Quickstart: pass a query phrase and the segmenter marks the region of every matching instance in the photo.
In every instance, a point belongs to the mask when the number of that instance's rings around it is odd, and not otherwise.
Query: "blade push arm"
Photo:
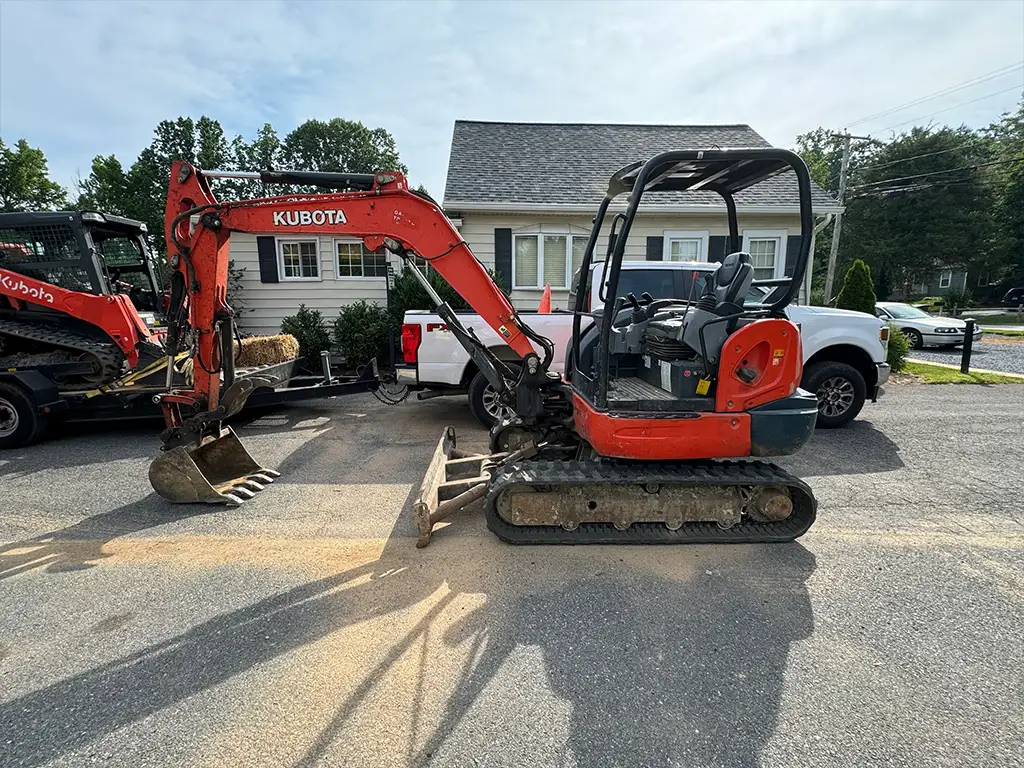
[[[217,407],[222,359],[231,346],[223,343],[223,323],[230,325],[231,310],[226,301],[230,233],[235,232],[359,237],[372,252],[386,247],[403,255],[418,255],[430,263],[517,354],[524,358],[535,352],[513,308],[436,203],[409,191],[405,178],[399,173],[375,173],[368,188],[359,191],[318,194],[305,193],[218,204],[201,172],[184,162],[173,164],[166,209],[166,231],[172,269],[172,306],[169,312],[170,339],[178,338],[186,309],[188,324],[197,336],[194,358],[194,388],[163,398],[169,427],[178,424],[177,404],[203,405],[211,412]],[[332,189],[347,182],[354,186],[366,186],[365,179],[327,173],[325,185]],[[318,174],[281,172],[279,180],[307,184],[317,183]]]

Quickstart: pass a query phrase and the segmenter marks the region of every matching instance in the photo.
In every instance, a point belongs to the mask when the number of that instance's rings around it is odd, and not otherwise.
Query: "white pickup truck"
[[[890,374],[887,361],[888,326],[873,315],[834,308],[790,305],[785,314],[801,328],[805,367],[801,387],[818,395],[819,407],[818,426],[832,428],[846,424],[857,416],[868,396],[875,402]],[[420,399],[448,395],[467,395],[472,413],[485,427],[493,424],[501,410],[494,391],[439,316],[427,311],[408,311],[402,329],[403,365],[399,366],[398,378],[420,393]],[[637,261],[622,263],[618,294],[640,296],[645,292],[657,298],[700,296],[703,280],[718,268],[718,263]],[[564,370],[565,354],[571,335],[573,314],[559,311],[549,313],[519,312],[526,324],[552,341],[556,352],[550,369],[560,373]],[[505,361],[514,362],[519,358],[477,314],[459,313],[463,324],[473,329],[479,339]],[[588,308],[603,305],[596,295],[603,277],[603,262],[593,265]],[[577,273],[569,302],[573,305],[579,277]],[[758,301],[763,294],[748,297]],[[763,293],[764,287],[750,290]]]

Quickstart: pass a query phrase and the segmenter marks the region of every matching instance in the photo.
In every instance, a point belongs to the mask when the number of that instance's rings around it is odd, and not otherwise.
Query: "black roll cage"
[[[616,171],[610,179],[607,191],[598,208],[580,269],[580,288],[576,293],[571,349],[567,357],[567,377],[576,378],[581,328],[590,274],[601,228],[611,203],[621,194],[631,193],[625,211],[614,218],[622,225],[610,233],[608,261],[602,280],[607,287],[600,323],[597,366],[596,408],[606,409],[609,378],[609,342],[612,328],[619,279],[626,243],[643,195],[648,192],[705,190],[715,192],[724,199],[729,230],[729,253],[738,252],[741,243],[734,195],[744,189],[788,170],[795,171],[798,187],[801,239],[792,275],[786,278],[753,281],[754,286],[787,286],[787,290],[771,303],[745,306],[741,317],[778,317],[791,302],[798,291],[807,267],[813,230],[813,214],[811,200],[811,182],[806,165],[799,156],[788,150],[777,148],[736,148],[730,149],[680,150],[663,152],[644,162],[635,162]]]

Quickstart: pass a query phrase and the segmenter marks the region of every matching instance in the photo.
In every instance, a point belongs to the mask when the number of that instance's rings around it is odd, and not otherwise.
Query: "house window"
[[[745,230],[744,235],[744,250],[750,254],[755,280],[777,279],[783,276],[785,264],[785,254],[784,245],[788,232],[784,230]]]
[[[520,289],[542,288],[549,284],[553,289],[564,289],[568,287],[572,276],[581,265],[587,242],[588,236],[564,234],[518,234],[514,236],[513,259],[513,271],[514,283],[513,288]]]
[[[668,261],[694,261],[706,262],[708,257],[708,241],[709,233],[705,231],[665,231],[663,239],[663,260]]]
[[[378,253],[368,250],[362,242],[357,240],[350,241],[335,241],[337,264],[337,278],[361,277],[374,278],[387,276],[387,260],[386,251],[382,250]]]
[[[429,262],[421,257],[417,256],[413,256],[412,261],[413,267],[425,276],[428,276],[431,270]]]
[[[310,240],[291,240],[278,242],[282,280],[319,280],[318,240],[312,239]]]
[[[952,276],[952,270],[944,270],[940,273],[938,286],[941,288],[949,288],[951,284]]]
[[[990,276],[988,272],[984,272],[979,274],[977,283],[979,287],[984,287],[989,285],[990,280]]]

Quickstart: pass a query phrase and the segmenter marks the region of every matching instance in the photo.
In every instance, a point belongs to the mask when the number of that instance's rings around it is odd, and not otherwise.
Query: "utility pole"
[[[843,212],[838,212],[836,216],[829,257],[825,288],[825,299],[826,305],[830,304],[833,294],[833,289],[838,250],[842,226]],[[838,202],[843,205],[845,197],[852,139],[869,140],[869,137],[856,137],[846,133],[841,135],[843,139],[843,146],[838,195]]]

